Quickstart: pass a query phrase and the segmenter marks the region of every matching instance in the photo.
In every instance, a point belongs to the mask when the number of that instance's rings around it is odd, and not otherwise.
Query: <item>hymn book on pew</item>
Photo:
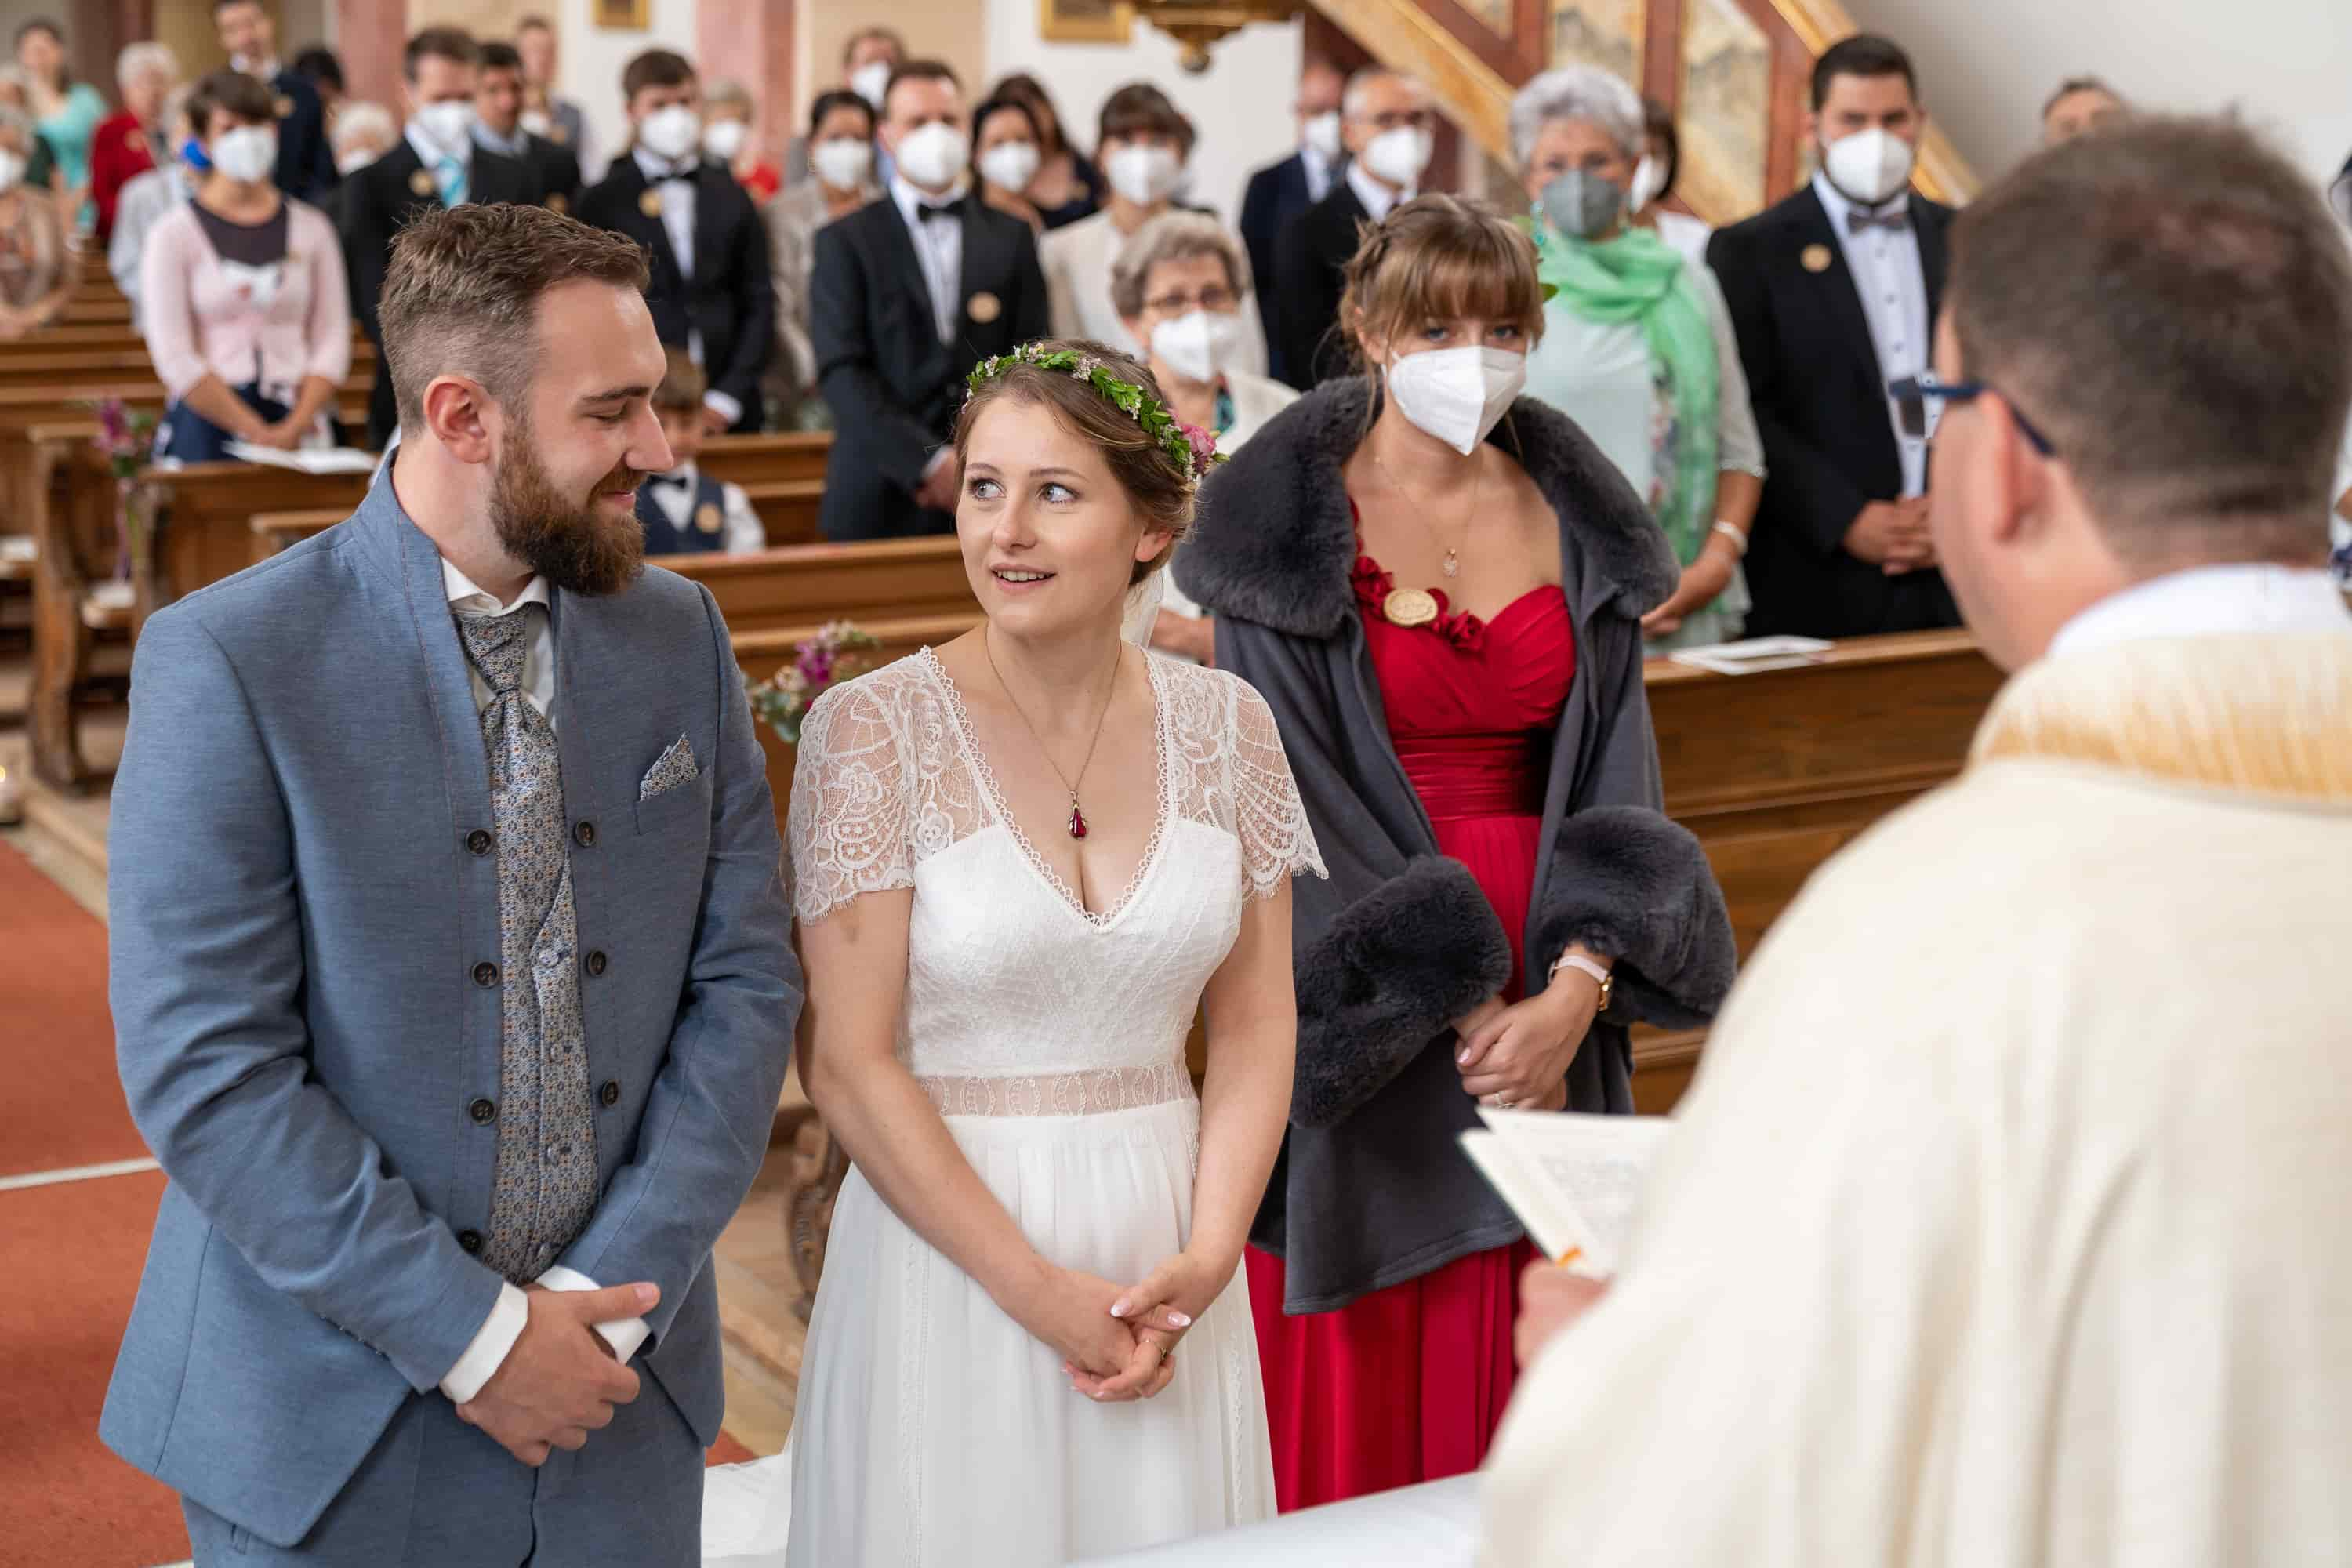
[[[1673,662],[1732,676],[1801,668],[1819,662],[1833,645],[1822,639],[1790,636],[1779,636],[1676,651],[1668,656]]]
[[[1576,1273],[1601,1280],[1614,1276],[1638,1214],[1653,1163],[1671,1125],[1668,1118],[1521,1111],[1481,1106],[1478,1112],[1487,1127],[1460,1134],[1465,1153],[1511,1209],[1549,1259]]]
[[[280,467],[314,474],[342,473],[373,473],[378,460],[376,455],[349,447],[306,447],[293,450],[268,447],[241,441],[229,441],[225,448],[232,457],[247,462]]]

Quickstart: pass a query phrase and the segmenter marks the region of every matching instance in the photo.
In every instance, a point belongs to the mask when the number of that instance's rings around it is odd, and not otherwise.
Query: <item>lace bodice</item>
[[[1006,808],[951,680],[929,649],[824,693],[807,716],[800,743],[788,826],[799,920],[813,924],[856,896],[894,889],[914,889],[900,1054],[917,1076],[1037,1080],[1078,1074],[1105,1085],[1122,1072],[1160,1068],[1180,1057],[1203,988],[1237,938],[1245,899],[1269,895],[1298,871],[1325,874],[1270,712],[1263,700],[1233,675],[1146,656],[1157,705],[1160,797],[1155,829],[1129,887],[1101,914],[1091,913],[1035,851]]]

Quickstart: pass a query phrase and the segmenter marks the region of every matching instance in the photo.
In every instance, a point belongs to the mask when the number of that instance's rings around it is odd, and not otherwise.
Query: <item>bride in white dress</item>
[[[982,629],[829,691],[809,716],[800,746],[789,827],[810,1009],[800,1068],[812,1099],[855,1162],[835,1208],[786,1457],[711,1478],[711,1563],[768,1563],[786,1531],[789,1568],[1039,1568],[1265,1519],[1275,1511],[1269,1442],[1242,1250],[1288,1113],[1296,1024],[1290,963],[1290,878],[1321,869],[1270,713],[1234,677],[1157,658],[1120,640],[1122,613],[1189,521],[1198,458],[1120,405],[1150,409],[1154,390],[1141,366],[1097,346],[1041,344],[984,368],[959,427],[958,537],[987,620]],[[1187,1034],[1205,1004],[1209,1060],[1199,1099],[1183,1060]],[[721,1543],[717,1514],[765,1509],[759,1540]],[[758,1497],[790,1467],[790,1499]]]

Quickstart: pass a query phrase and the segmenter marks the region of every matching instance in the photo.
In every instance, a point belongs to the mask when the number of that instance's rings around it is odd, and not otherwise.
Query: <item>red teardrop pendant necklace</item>
[[[1088,836],[1088,826],[1080,805],[1079,792],[1100,738],[1116,689],[1118,668],[1116,661],[1089,745],[1075,781],[1064,773],[996,667],[989,633],[983,630],[983,654],[1001,689],[1069,796],[1071,809],[1066,830],[1070,837],[1082,840]]]

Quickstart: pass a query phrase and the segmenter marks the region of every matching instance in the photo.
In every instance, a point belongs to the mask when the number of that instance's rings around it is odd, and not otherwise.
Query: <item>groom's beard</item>
[[[625,488],[634,489],[646,476],[624,464],[600,479],[582,502],[563,496],[535,456],[529,425],[517,423],[496,467],[489,503],[491,523],[504,549],[555,588],[586,595],[608,595],[626,586],[642,571],[645,545],[643,525],[633,512],[615,518],[599,510],[596,498]]]

